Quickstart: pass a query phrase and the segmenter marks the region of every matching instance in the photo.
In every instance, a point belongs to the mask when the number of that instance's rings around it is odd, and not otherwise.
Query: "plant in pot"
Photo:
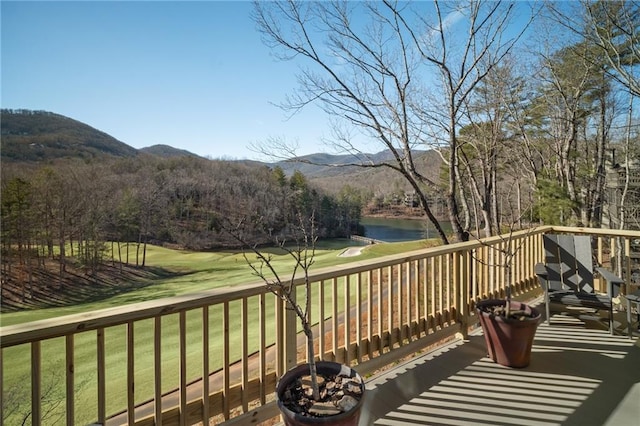
[[[248,243],[243,234],[244,221],[235,226],[224,226],[224,230],[242,245],[245,260],[254,273],[264,282],[268,290],[286,303],[288,309],[293,310],[299,320],[306,339],[307,362],[291,369],[280,378],[276,386],[277,403],[286,425],[358,425],[365,389],[363,378],[352,368],[336,362],[316,360],[314,342],[313,325],[310,320],[310,308],[311,282],[309,276],[310,269],[314,262],[317,237],[314,216],[306,218],[299,214],[294,229],[290,229],[293,235],[291,243],[284,238],[274,237],[275,245],[293,259],[294,265],[287,279],[282,277],[273,264],[273,255],[261,250],[257,245]],[[295,280],[302,273],[306,295],[304,303],[299,303],[295,295]],[[246,249],[256,257],[250,260]]]
[[[497,248],[501,257],[500,266],[504,268],[506,286],[504,299],[490,299],[477,301],[476,310],[483,332],[487,348],[488,355],[494,362],[508,367],[523,368],[529,365],[533,341],[537,328],[541,321],[541,314],[537,309],[521,302],[512,300],[511,296],[512,282],[512,265],[514,257],[520,249],[521,243],[514,247],[513,229],[511,229],[507,238],[501,238],[502,242]]]

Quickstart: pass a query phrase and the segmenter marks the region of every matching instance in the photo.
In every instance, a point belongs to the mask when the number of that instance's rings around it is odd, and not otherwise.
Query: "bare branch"
[[[310,366],[310,372],[312,381],[313,397],[316,401],[320,398],[316,374],[313,330],[310,320],[310,312],[311,282],[309,276],[311,266],[314,264],[315,250],[317,239],[315,217],[305,218],[302,214],[298,214],[293,247],[289,245],[286,240],[275,238],[275,245],[295,261],[288,279],[284,279],[275,268],[273,256],[262,251],[254,244],[249,244],[243,234],[245,219],[241,220],[236,224],[231,224],[228,218],[223,218],[219,226],[242,246],[244,259],[255,275],[264,282],[266,289],[282,300],[286,302],[287,308],[293,310],[300,321],[307,340],[307,359]],[[296,298],[295,285],[299,270],[303,273],[306,300],[303,307]],[[256,261],[250,259],[245,249],[256,255]]]

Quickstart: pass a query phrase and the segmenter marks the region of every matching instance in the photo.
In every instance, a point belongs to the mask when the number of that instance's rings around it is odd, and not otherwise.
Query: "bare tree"
[[[589,61],[584,60],[583,50],[587,48],[584,44],[578,44],[549,54],[541,53],[542,61],[545,72],[541,74],[541,84],[537,101],[545,120],[546,137],[556,162],[550,165],[553,169],[553,175],[566,191],[572,206],[572,216],[576,222],[582,221],[581,206],[581,189],[577,183],[578,163],[581,157],[576,155],[583,140],[583,130],[592,109],[589,96],[591,90],[595,90],[591,80],[596,68],[591,65]]]
[[[412,31],[413,38],[423,59],[438,70],[441,83],[439,94],[443,102],[432,101],[429,109],[425,111],[425,121],[434,125],[437,134],[443,134],[447,137],[443,159],[449,166],[447,201],[449,217],[454,231],[460,241],[468,238],[468,232],[460,223],[457,193],[460,177],[460,143],[457,130],[461,127],[467,105],[477,88],[503,60],[509,53],[528,27],[536,13],[531,14],[529,20],[510,37],[503,38],[514,17],[515,11],[515,3],[471,1],[465,4],[444,2],[442,5],[434,1],[436,20],[422,19],[429,37],[420,37]],[[454,35],[461,33],[460,28],[453,29],[452,20],[463,19],[467,26],[464,32],[467,38]]]
[[[632,100],[640,94],[640,86],[637,71],[640,64],[640,3],[633,1],[583,1],[574,4],[548,3],[548,12],[557,32],[558,25],[573,37],[573,44],[555,58],[571,64],[564,77],[553,70],[554,84],[563,94],[566,103],[573,101],[573,106],[566,107],[568,111],[575,107],[573,116],[564,122],[579,124],[572,131],[574,135],[563,139],[559,167],[569,195],[574,205],[575,213],[581,223],[591,226],[601,226],[605,187],[605,151],[612,141],[611,128],[617,113],[617,99],[612,95],[621,87],[629,94]],[[571,166],[571,160],[567,158],[570,145],[578,141],[577,129],[584,132],[582,139],[589,142],[578,149],[585,154],[573,157],[582,162],[581,170],[590,170],[589,179],[581,183],[574,183],[576,166]],[[589,135],[588,121],[593,122],[595,136]],[[571,88],[565,83],[572,80],[580,83]],[[548,68],[559,70],[557,65]],[[581,79],[575,78],[582,73]]]
[[[354,155],[356,162],[347,165],[358,165],[362,167],[388,167],[402,174],[417,193],[424,211],[443,241],[448,242],[445,233],[429,207],[424,185],[436,186],[416,168],[414,148],[421,143],[423,130],[413,104],[415,96],[421,89],[414,74],[419,66],[419,57],[409,47],[403,25],[395,16],[390,5],[379,3],[318,2],[255,2],[254,17],[267,45],[274,48],[279,58],[284,59],[301,56],[315,67],[301,70],[299,78],[300,90],[280,105],[292,114],[313,102],[318,102],[329,115],[342,118],[363,135],[379,142],[391,153],[391,161],[377,162],[370,158],[354,140],[352,132],[340,127],[337,122],[333,129],[335,141],[328,143],[341,152]],[[278,141],[265,149],[272,154],[277,150],[286,158],[296,153]],[[367,17],[367,26],[355,18],[356,10]]]
[[[290,244],[286,239],[275,236],[274,241],[275,245],[293,259],[294,264],[288,278],[278,272],[273,262],[273,255],[265,251],[260,250],[257,245],[249,242],[250,237],[245,234],[244,228],[248,225],[252,229],[256,224],[247,224],[247,217],[242,217],[235,223],[230,220],[228,216],[221,216],[216,219],[216,226],[227,233],[241,245],[243,250],[249,250],[256,258],[250,258],[246,251],[243,252],[244,259],[254,274],[264,282],[266,289],[286,303],[287,309],[293,310],[300,322],[307,341],[307,362],[309,366],[314,401],[318,401],[320,397],[317,376],[313,331],[311,320],[311,282],[309,277],[310,269],[314,262],[316,244],[317,240],[315,216],[305,217],[300,213],[297,218],[297,223],[292,224],[294,240]],[[296,297],[296,289],[295,280],[300,277],[301,272],[304,279],[305,298],[304,303],[299,303]]]
[[[474,1],[463,3],[399,3],[390,1],[378,2],[255,2],[254,17],[265,42],[281,60],[301,58],[308,67],[300,69],[298,90],[280,105],[292,114],[315,102],[334,119],[333,140],[324,142],[339,152],[352,154],[357,160],[348,165],[391,168],[401,174],[416,193],[423,209],[444,243],[449,241],[429,207],[427,189],[437,187],[415,164],[419,147],[441,148],[449,167],[447,198],[449,217],[458,240],[467,239],[467,230],[460,224],[458,191],[459,169],[457,132],[465,103],[480,81],[495,67],[517,42],[524,29],[505,41],[503,36],[514,14],[514,4]],[[375,141],[391,154],[388,161],[376,162],[364,153],[364,141]],[[283,140],[272,140],[260,150],[272,154],[279,151],[284,159],[295,154],[295,150]]]
[[[547,32],[554,36],[565,36],[565,43],[553,42],[538,52],[543,70],[539,74],[537,94],[532,100],[531,117],[537,117],[537,130],[541,141],[546,141],[543,157],[540,176],[547,180],[538,184],[538,191],[550,181],[556,194],[562,193],[567,205],[569,214],[563,216],[561,220],[589,226],[600,227],[605,187],[605,152],[612,140],[612,126],[619,117],[618,105],[620,90],[615,90],[618,86],[607,73],[606,61],[600,54],[600,49],[576,30],[564,31],[566,22],[559,26],[561,19],[558,11],[551,5],[551,19],[546,22],[553,25]],[[545,197],[541,190],[538,195]]]
[[[636,1],[602,1],[582,0],[578,3],[547,2],[547,9],[556,24],[583,39],[589,44],[597,48],[597,54],[593,57],[604,58],[604,70],[634,97],[640,96],[640,80],[637,73],[637,68],[640,63],[640,3]]]
[[[582,0],[582,4],[584,8],[585,36],[591,43],[599,48],[599,52],[603,55],[607,62],[609,74],[623,86],[635,97],[640,96],[640,79],[636,70],[640,64],[640,3],[636,1],[597,1],[597,2]]]
[[[484,82],[478,86],[476,93],[470,103],[466,108],[469,125],[460,130],[460,161],[465,170],[465,179],[479,211],[477,215],[476,221],[482,220],[485,236],[490,236],[500,232],[500,212],[498,206],[499,198],[498,194],[500,181],[506,178],[499,179],[499,172],[508,167],[508,162],[505,158],[505,154],[510,147],[509,139],[513,139],[508,132],[509,109],[508,104],[511,98],[510,93],[514,91],[513,83],[518,84],[517,79],[513,79],[513,74],[509,66],[499,66],[487,75]]]
[[[631,99],[628,106],[627,127],[627,131],[624,137],[623,148],[624,155],[623,170],[623,174],[624,182],[622,186],[619,203],[619,211],[616,216],[619,218],[618,229],[624,229],[630,226],[639,228],[638,219],[640,216],[637,211],[640,200],[640,189],[636,186],[632,188],[631,181],[632,173],[638,173],[637,169],[631,168],[632,164],[638,166],[632,161],[632,157],[637,159],[640,150],[640,146],[639,142],[640,138],[637,131],[632,131],[633,127],[632,123],[633,113],[633,103]],[[623,245],[619,244],[620,248]]]
[[[26,425],[31,424],[57,424],[63,422],[65,413],[60,408],[64,408],[64,404],[65,398],[64,391],[59,385],[64,382],[63,374],[58,370],[52,369],[52,373],[46,375],[46,380],[43,381],[40,394],[41,412],[41,417],[37,419],[32,418],[31,404],[29,404],[30,398],[30,391],[29,386],[24,386],[31,380],[28,374],[25,374],[4,389],[2,403],[2,424]],[[85,386],[86,382],[82,382],[81,387]]]

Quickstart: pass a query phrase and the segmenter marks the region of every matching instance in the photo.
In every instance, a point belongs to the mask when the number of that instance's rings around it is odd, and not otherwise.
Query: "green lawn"
[[[242,253],[236,251],[204,252],[177,251],[150,245],[147,252],[147,266],[159,267],[177,274],[168,278],[162,278],[143,288],[100,301],[70,307],[1,314],[2,326],[40,319],[44,319],[195,292],[213,288],[258,281],[247,265]],[[75,424],[86,424],[95,420],[97,411],[96,404],[97,382],[95,364],[96,332],[85,332],[75,336],[76,410]],[[107,413],[117,412],[126,406],[126,346],[124,326],[108,329],[106,333],[107,359]],[[19,346],[3,351],[4,399],[15,400],[15,407],[25,413],[30,410],[23,402],[28,401],[30,377],[29,346]],[[339,257],[349,242],[345,241],[320,244],[316,252],[314,269],[414,250],[425,247],[425,241],[368,245],[361,255],[353,257]],[[135,331],[136,402],[141,402],[153,395],[153,320],[136,322]],[[64,338],[47,341],[42,344],[43,393],[54,403],[64,398]],[[178,384],[178,355],[175,349],[178,345],[178,315],[169,315],[162,319],[163,390],[175,389]],[[188,378],[200,377],[201,347],[200,338],[202,327],[200,311],[187,313]],[[210,310],[211,369],[219,368],[223,361],[216,352],[222,345],[222,311],[217,307]],[[286,278],[286,271],[291,269],[293,261],[282,252],[274,251],[273,264]],[[238,359],[241,355],[241,337],[238,332],[230,335],[231,358]],[[267,330],[273,330],[273,299],[269,297],[267,305]],[[63,403],[56,409],[51,411],[51,417],[42,423],[49,424],[57,423],[64,407]],[[257,309],[251,307],[257,300],[249,300],[249,323],[258,323]],[[251,350],[257,350],[258,328],[250,331]],[[17,414],[5,411],[5,424],[19,423]],[[231,303],[230,318],[239,318],[240,303]],[[272,333],[267,340],[275,340]],[[50,405],[45,401],[42,408]]]

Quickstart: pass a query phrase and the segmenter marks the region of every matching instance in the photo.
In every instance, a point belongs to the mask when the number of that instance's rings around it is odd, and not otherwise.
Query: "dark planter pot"
[[[541,318],[540,312],[534,308],[520,302],[511,301],[511,310],[521,310],[530,315],[522,320],[496,315],[486,312],[487,308],[493,306],[506,306],[506,300],[484,300],[477,303],[476,309],[483,330],[489,357],[495,362],[501,365],[517,368],[522,368],[529,365],[533,340]]]
[[[283,404],[281,396],[287,387],[298,378],[310,374],[309,365],[303,364],[293,368],[283,375],[279,380],[276,386],[276,391],[277,403],[283,417],[285,425],[289,426],[308,425],[328,425],[351,426],[357,426],[363,404],[365,387],[364,382],[358,373],[349,367],[339,363],[324,361],[317,361],[316,366],[318,376],[332,376],[341,374],[351,377],[359,377],[362,384],[362,393],[357,405],[349,411],[341,413],[336,415],[323,417],[308,417],[292,411]]]

